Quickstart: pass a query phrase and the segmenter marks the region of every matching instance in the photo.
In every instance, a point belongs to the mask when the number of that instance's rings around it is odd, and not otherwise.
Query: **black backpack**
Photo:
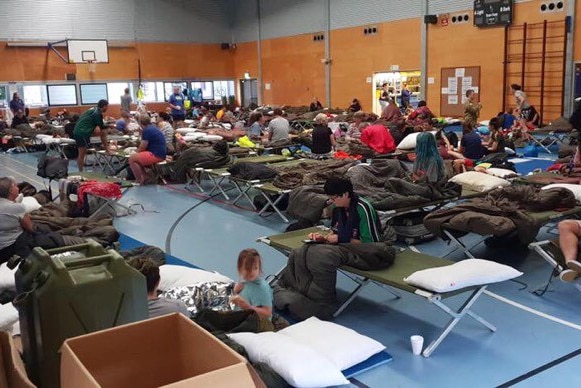
[[[68,159],[57,157],[51,157],[45,154],[39,158],[37,168],[37,175],[41,177],[56,180],[68,177]]]

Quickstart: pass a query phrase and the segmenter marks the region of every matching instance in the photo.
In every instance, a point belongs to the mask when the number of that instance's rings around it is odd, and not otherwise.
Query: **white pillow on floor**
[[[239,333],[227,334],[230,338],[244,347],[251,361],[264,363],[269,366],[292,386],[305,388],[316,387],[322,387],[349,384],[349,382],[335,365],[326,357],[310,347],[296,341],[288,336],[272,332],[262,333]]]
[[[280,334],[286,335],[301,343],[314,349],[325,356],[341,370],[347,369],[366,360],[375,354],[384,350],[386,347],[379,342],[369,337],[362,335],[351,329],[331,322],[320,320],[314,316],[308,319],[290,326],[278,332]]]
[[[159,289],[162,291],[166,291],[178,287],[192,286],[194,284],[210,282],[222,282],[229,283],[233,282],[231,279],[221,274],[200,269],[185,267],[186,266],[164,264],[159,267],[160,273],[160,282]]]
[[[15,272],[16,272],[18,267],[13,270],[12,270],[8,268],[6,263],[4,263],[0,265],[0,290],[9,289],[15,290],[15,276],[14,278]]]
[[[10,303],[6,303],[8,304],[0,305],[0,331],[11,331],[14,325],[19,319],[18,310]]]

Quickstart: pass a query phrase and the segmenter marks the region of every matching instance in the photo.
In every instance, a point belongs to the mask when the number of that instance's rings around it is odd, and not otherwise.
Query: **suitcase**
[[[430,212],[424,211],[415,211],[417,212],[408,213],[393,217],[390,221],[390,223],[393,227],[397,236],[397,240],[408,245],[413,245],[432,240],[436,237],[426,229],[423,223],[423,218]]]
[[[20,262],[15,278],[17,296],[13,302],[19,311],[24,360],[29,377],[37,385],[43,387],[59,387],[60,363],[60,349],[65,339],[148,318],[147,290],[144,276],[128,265],[116,251],[106,250],[94,241],[90,240],[85,244],[46,250],[36,247],[30,256]]]

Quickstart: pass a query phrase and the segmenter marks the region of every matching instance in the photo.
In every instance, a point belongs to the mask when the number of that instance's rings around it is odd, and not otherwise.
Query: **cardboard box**
[[[36,386],[29,380],[25,370],[24,365],[20,356],[19,351],[11,335],[6,332],[0,332],[0,388],[35,388]]]
[[[180,314],[173,314],[121,326],[69,339],[64,342],[61,353],[61,388],[98,387],[112,388],[139,387],[223,387],[264,387],[264,384],[244,358],[186,317]]]

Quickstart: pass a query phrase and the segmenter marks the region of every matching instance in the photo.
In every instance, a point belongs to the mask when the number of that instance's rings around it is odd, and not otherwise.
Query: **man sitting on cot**
[[[565,220],[560,222],[558,226],[559,232],[559,242],[561,250],[565,258],[567,268],[559,274],[560,280],[567,282],[575,282],[581,275],[581,263],[577,259],[579,239],[581,236],[581,221],[573,220]]]
[[[342,178],[329,178],[324,185],[325,194],[329,196],[329,202],[333,204],[334,208],[332,214],[332,232],[329,234],[311,233],[308,238],[314,241],[334,244],[341,243],[363,243],[376,242],[380,241],[381,228],[377,212],[369,202],[354,193],[352,184],[348,179]]]
[[[149,319],[167,314],[176,313],[181,313],[188,317],[190,316],[186,306],[182,301],[158,297],[158,288],[161,281],[159,267],[151,258],[136,258],[129,261],[129,265],[130,265],[137,270],[145,277],[146,281],[148,297],[148,301]]]

